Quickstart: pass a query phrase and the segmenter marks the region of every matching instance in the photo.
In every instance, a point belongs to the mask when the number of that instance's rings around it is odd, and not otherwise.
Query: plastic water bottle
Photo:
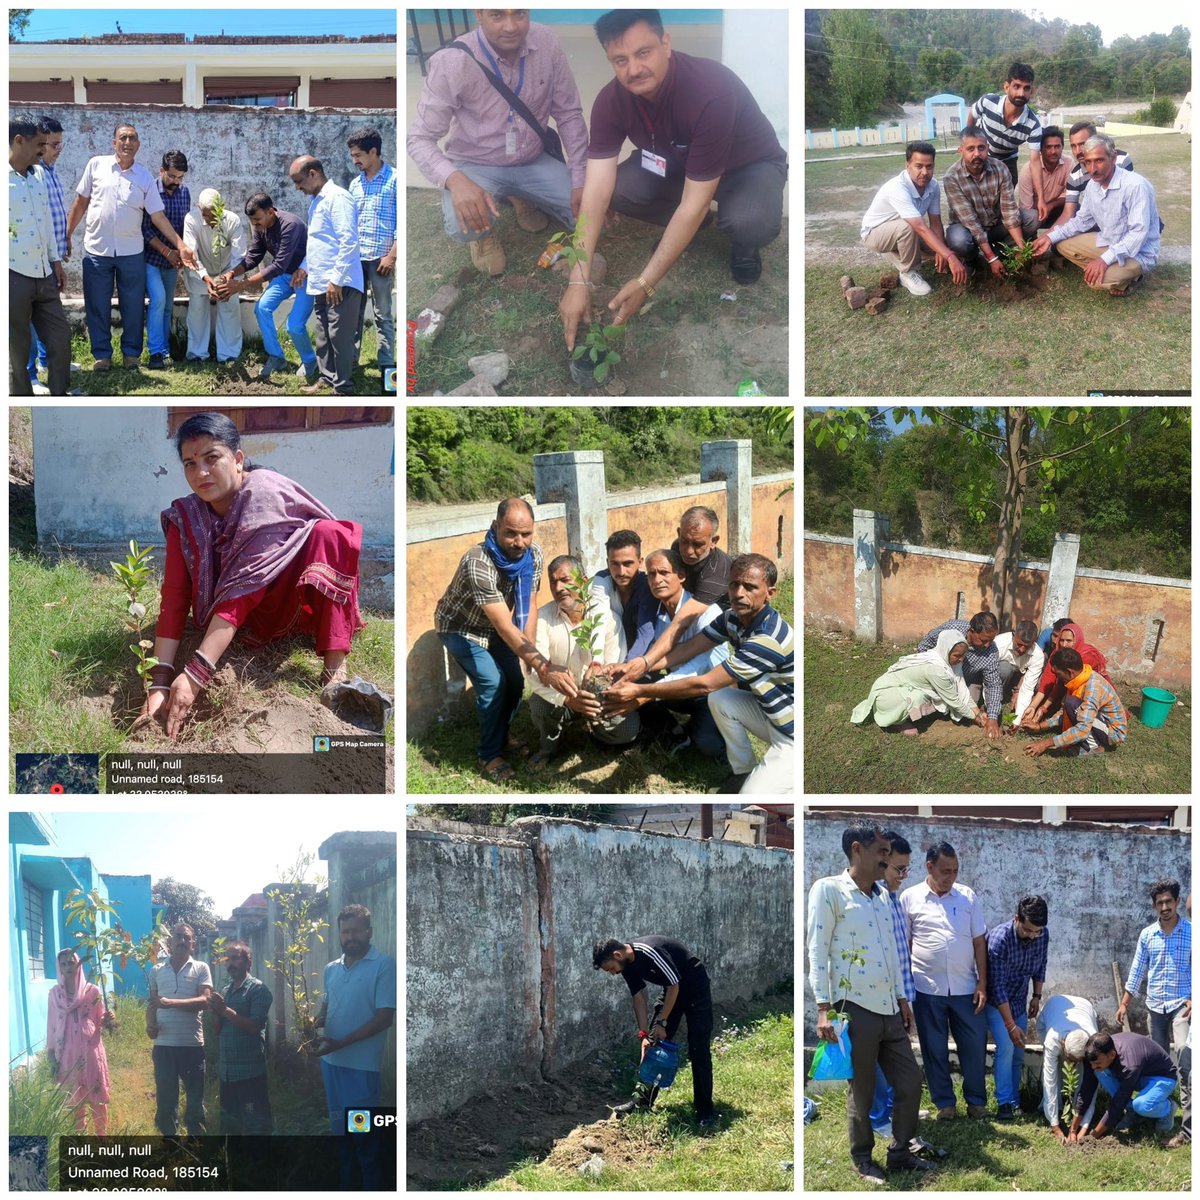
[[[669,1090],[674,1080],[678,1065],[678,1044],[667,1041],[656,1043],[647,1049],[639,1073],[639,1080],[645,1084]]]

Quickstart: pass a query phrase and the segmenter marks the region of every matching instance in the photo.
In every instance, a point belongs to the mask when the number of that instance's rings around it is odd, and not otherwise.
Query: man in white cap
[[[247,249],[247,237],[240,217],[236,212],[226,211],[220,194],[216,189],[206,188],[200,194],[197,205],[185,217],[183,241],[196,253],[198,267],[187,271],[186,278],[189,295],[187,360],[208,360],[215,311],[217,362],[232,362],[241,355],[243,344],[239,299],[236,293],[221,298],[216,289],[217,280],[230,266],[243,258]]]

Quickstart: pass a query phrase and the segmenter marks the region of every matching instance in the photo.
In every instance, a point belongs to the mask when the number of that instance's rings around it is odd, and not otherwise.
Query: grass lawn
[[[407,192],[407,310],[414,318],[443,283],[454,282],[463,293],[443,332],[417,363],[416,394],[447,393],[469,379],[468,357],[494,350],[507,351],[513,363],[501,394],[527,396],[626,395],[635,396],[732,396],[743,377],[755,378],[766,396],[788,396],[788,227],[763,253],[763,277],[754,285],[738,286],[729,275],[729,241],[712,227],[700,232],[660,285],[650,309],[629,322],[614,377],[604,388],[591,390],[574,385],[568,373],[568,357],[557,307],[564,285],[563,276],[536,268],[536,260],[557,228],[552,224],[539,234],[521,231],[510,208],[502,207],[499,234],[509,262],[505,275],[492,279],[473,270],[467,246],[451,241],[444,232],[439,191],[411,188]],[[608,275],[593,294],[593,315],[645,266],[662,229],[627,217],[601,236],[599,249],[608,261]],[[722,293],[737,295],[735,302],[721,301]]]
[[[812,152],[812,157],[836,160],[806,164],[805,395],[1079,395],[1091,390],[1185,391],[1191,388],[1190,146],[1181,136],[1120,137],[1119,146],[1132,154],[1136,170],[1154,184],[1164,230],[1160,260],[1139,291],[1122,300],[1088,289],[1075,266],[1016,284],[994,284],[982,269],[964,290],[927,265],[923,271],[934,290],[928,297],[914,297],[899,288],[878,318],[848,308],[838,286],[839,276],[850,273],[860,285],[872,287],[889,261],[865,248],[859,238],[861,219],[877,189],[904,167],[903,149],[885,158],[856,158],[853,150]],[[954,152],[938,150],[938,178],[955,160]],[[980,330],[1003,322],[1005,338],[979,337]],[[1080,330],[1087,330],[1088,353],[1081,352]]]
[[[805,632],[805,789],[806,793],[1064,794],[1187,793],[1191,786],[1190,690],[1173,689],[1182,701],[1161,729],[1149,729],[1140,723],[1140,686],[1116,684],[1130,715],[1128,738],[1117,749],[1102,756],[1074,759],[1049,752],[1035,759],[1023,754],[1030,737],[1020,734],[991,744],[976,727],[957,726],[948,718],[937,718],[923,735],[914,738],[880,730],[872,720],[861,726],[850,723],[850,711],[868,695],[872,682],[913,645],[866,645],[846,635]]]
[[[593,743],[578,723],[570,727],[564,739],[564,750],[544,769],[535,773],[516,760],[513,764],[518,774],[507,783],[494,783],[479,772],[476,753],[480,734],[473,702],[431,726],[426,733],[409,739],[407,751],[407,791],[412,794],[594,794],[695,794],[711,792],[727,777],[728,771],[713,760],[691,751],[672,757],[658,742],[637,742],[627,747],[611,747]],[[539,740],[525,703],[518,710],[511,729],[511,736],[536,750]],[[794,627],[795,607],[794,576],[782,576],[774,605]],[[767,747],[752,737],[752,743],[760,758]]]
[[[1035,1113],[1020,1112],[1013,1123],[996,1122],[993,1081],[988,1077],[989,1118],[967,1120],[960,1098],[959,1118],[951,1122],[921,1121],[917,1135],[950,1154],[934,1171],[891,1175],[885,1188],[865,1182],[854,1172],[849,1159],[847,1116],[848,1086],[809,1090],[819,1107],[820,1117],[803,1129],[805,1191],[940,1191],[969,1192],[988,1190],[1024,1193],[1114,1191],[1132,1193],[1189,1191],[1191,1183],[1191,1157],[1189,1149],[1166,1150],[1162,1144],[1168,1138],[1143,1127],[1131,1133],[1069,1147],[1059,1144],[1050,1132],[1040,1109]],[[874,1158],[878,1166],[884,1167],[887,1139],[876,1137]],[[934,1109],[927,1090],[922,1089],[921,1108]]]
[[[152,396],[169,395],[192,396],[302,396],[306,379],[295,374],[302,361],[284,330],[280,330],[281,342],[291,369],[273,374],[267,382],[258,380],[257,375],[266,358],[260,343],[247,341],[239,359],[234,363],[218,365],[215,361],[187,362],[180,357],[169,368],[152,370],[147,367],[148,355],[144,353],[138,367],[128,369],[118,367],[97,375],[92,369],[95,360],[86,333],[76,334],[72,340],[71,359],[82,367],[82,372],[72,372],[69,387],[78,394],[100,396]],[[380,372],[376,364],[376,331],[372,325],[364,329],[360,364],[353,376],[356,395],[381,395]],[[120,362],[119,330],[114,328],[115,364]],[[334,397],[333,389],[326,389],[317,397]]]
[[[482,1095],[451,1114],[409,1125],[407,1135],[408,1190],[466,1190],[555,1192],[612,1191],[675,1193],[698,1191],[755,1192],[792,1191],[794,1151],[794,995],[789,981],[764,996],[729,1006],[717,1005],[712,1043],[714,1105],[721,1122],[715,1131],[700,1131],[694,1114],[692,1068],[686,1060],[686,1038],[680,1033],[682,1061],[673,1086],[660,1094],[651,1111],[612,1120],[609,1108],[629,1098],[636,1078],[637,1048],[629,1039],[594,1052],[560,1076]],[[579,1166],[599,1156],[603,1164],[597,1175],[581,1174]]]

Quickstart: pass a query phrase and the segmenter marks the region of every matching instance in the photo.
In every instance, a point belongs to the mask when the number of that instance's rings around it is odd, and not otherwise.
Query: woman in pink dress
[[[50,991],[47,1043],[51,1064],[58,1082],[70,1092],[69,1104],[76,1110],[76,1129],[86,1135],[86,1106],[91,1104],[95,1136],[106,1135],[110,1086],[106,1055],[101,1036],[102,1028],[112,1030],[117,1026],[113,1015],[105,1010],[99,988],[84,980],[81,960],[73,950],[65,949],[57,955],[57,985]]]

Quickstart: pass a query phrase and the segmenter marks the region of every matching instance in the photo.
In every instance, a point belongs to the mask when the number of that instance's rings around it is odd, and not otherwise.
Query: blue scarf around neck
[[[515,561],[508,558],[496,539],[494,528],[489,528],[483,544],[491,560],[503,577],[515,581],[513,620],[518,629],[523,631],[530,611],[534,570],[534,557],[531,543],[520,560]]]

